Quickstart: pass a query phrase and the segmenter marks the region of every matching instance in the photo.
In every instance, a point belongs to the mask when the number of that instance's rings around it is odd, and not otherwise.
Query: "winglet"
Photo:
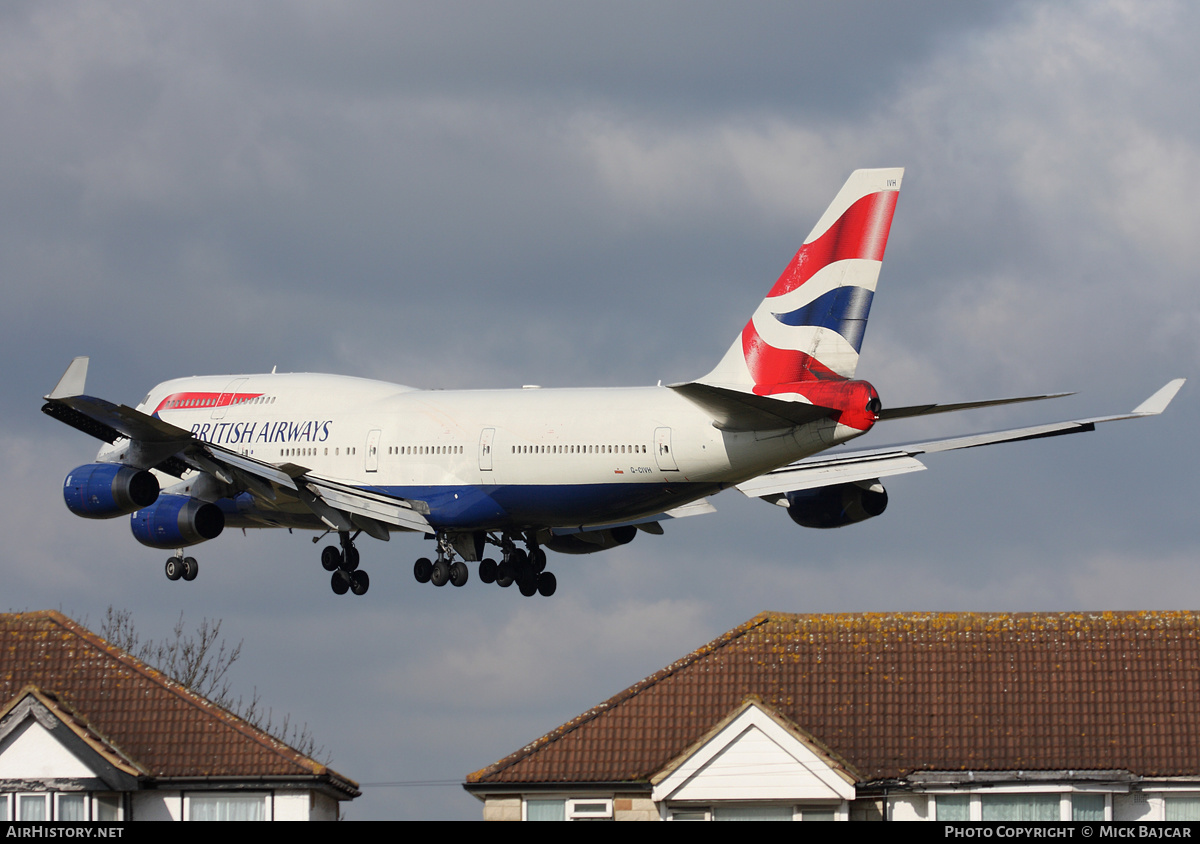
[[[84,356],[74,358],[54,389],[44,398],[48,400],[60,399],[83,395],[84,391],[89,361],[89,357]]]
[[[1173,399],[1187,379],[1179,378],[1171,381],[1135,408],[1131,413],[1137,415],[1154,415],[1162,413]]]

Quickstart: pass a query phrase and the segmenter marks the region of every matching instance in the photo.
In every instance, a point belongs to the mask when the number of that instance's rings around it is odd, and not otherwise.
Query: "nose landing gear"
[[[183,549],[179,549],[176,555],[171,557],[166,561],[165,568],[166,577],[173,582],[178,580],[191,581],[198,576],[198,563],[194,557],[183,557]]]

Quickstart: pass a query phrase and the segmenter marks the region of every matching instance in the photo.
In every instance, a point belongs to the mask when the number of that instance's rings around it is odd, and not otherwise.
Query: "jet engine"
[[[879,480],[871,480],[796,491],[786,493],[789,517],[799,525],[812,528],[836,528],[863,521],[881,514],[886,509],[888,498],[886,491]]]
[[[638,531],[633,524],[607,529],[588,531],[567,535],[550,537],[542,544],[554,551],[567,554],[587,554],[609,549],[630,543]]]
[[[133,513],[131,517],[131,529],[134,536],[140,543],[155,548],[172,549],[193,545],[217,537],[223,531],[225,524],[225,515],[217,505],[183,495],[164,494],[152,505]]]
[[[129,466],[112,463],[94,463],[77,467],[65,479],[63,493],[66,505],[71,512],[84,518],[103,519],[118,517],[151,505],[158,499],[160,487],[157,478],[148,471]]]

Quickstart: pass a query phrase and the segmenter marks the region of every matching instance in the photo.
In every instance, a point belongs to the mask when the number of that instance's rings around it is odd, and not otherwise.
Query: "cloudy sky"
[[[888,513],[868,523],[832,532],[802,530],[779,509],[730,491],[714,500],[719,510],[595,557],[552,557],[559,593],[549,601],[481,585],[439,590],[413,582],[410,563],[429,547],[416,537],[359,542],[373,585],[367,597],[333,596],[308,535],[233,533],[196,549],[202,575],[191,585],[162,577],[164,553],[137,545],[124,518],[96,524],[68,514],[58,489],[67,470],[92,458],[97,444],[37,411],[72,356],[90,354],[89,393],[134,404],[157,382],[180,375],[284,370],[344,373],[432,388],[641,385],[698,378],[715,364],[848,174],[859,166],[908,168],[858,372],[892,405],[1067,390],[1079,395],[1045,404],[877,426],[862,446],[1128,410],[1172,377],[1195,375],[1200,354],[1200,195],[1187,174],[1200,172],[1200,7],[1182,2],[503,3],[65,2],[0,4],[0,267],[4,282],[0,447],[3,609],[56,608],[96,626],[108,605],[129,609],[145,636],[165,635],[177,619],[223,618],[226,635],[245,642],[234,685],[310,726],[340,772],[367,784],[350,818],[479,818],[481,807],[457,782],[760,611],[1194,609],[1200,584],[1194,511],[1196,383],[1159,419],[1106,425],[1094,434],[929,457],[929,471],[890,480]]]

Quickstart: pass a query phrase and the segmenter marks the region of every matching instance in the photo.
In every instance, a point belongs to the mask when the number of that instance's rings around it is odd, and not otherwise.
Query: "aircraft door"
[[[237,391],[248,379],[244,378],[238,378],[230,382],[219,397],[210,418],[216,420],[222,419],[225,415],[227,410]]]
[[[481,471],[492,471],[492,449],[495,436],[495,428],[485,428],[482,431],[479,443],[479,463]]]
[[[655,428],[655,455],[659,469],[663,471],[679,471],[672,451],[671,438],[671,429],[667,427]]]
[[[368,434],[365,452],[365,472],[377,472],[378,468],[378,454],[379,444],[381,437],[381,430],[377,429],[373,429]]]

